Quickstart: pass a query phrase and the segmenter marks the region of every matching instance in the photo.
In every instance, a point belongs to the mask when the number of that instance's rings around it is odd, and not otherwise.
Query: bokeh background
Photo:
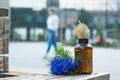
[[[31,68],[40,69],[48,69],[48,67],[46,67],[47,61],[43,59],[44,54],[45,56],[47,45],[47,35],[48,37],[47,30],[46,21],[48,16],[47,9],[51,7],[55,7],[57,11],[57,15],[59,16],[60,21],[59,28],[58,32],[59,32],[57,40],[58,40],[58,45],[63,44],[64,48],[70,50],[74,55],[74,48],[77,43],[76,38],[74,34],[74,28],[78,23],[79,20],[84,23],[87,24],[90,30],[90,38],[89,36],[90,41],[95,40],[97,35],[99,35],[101,39],[102,40],[98,43],[93,45],[93,72],[97,73],[98,72],[106,72],[110,73],[111,77],[110,80],[119,80],[120,78],[119,76],[120,72],[120,61],[119,63],[120,57],[120,0],[10,0],[11,17],[10,15],[11,22],[10,49],[10,51],[9,66],[13,68],[16,67]],[[51,49],[50,55],[52,55],[54,48],[53,50],[53,46]]]
[[[101,37],[101,41],[99,44],[99,46],[111,47],[119,47],[120,45],[120,34],[118,34],[120,29],[120,13],[120,1],[118,0],[75,0],[32,0],[31,1],[25,0],[10,0],[11,14],[11,35],[10,37],[11,41],[46,41],[47,39],[47,30],[46,21],[48,16],[47,9],[51,7],[56,7],[57,11],[57,13],[60,19],[59,30],[59,34],[58,41],[59,41],[65,44],[74,45],[75,43],[75,38],[73,32],[74,26],[79,23],[78,22],[79,20],[84,23],[87,24],[90,30],[90,39],[95,39],[96,35],[100,35]]]

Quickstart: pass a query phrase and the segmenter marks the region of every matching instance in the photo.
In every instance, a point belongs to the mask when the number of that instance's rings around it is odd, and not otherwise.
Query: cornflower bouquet
[[[59,75],[69,75],[76,74],[76,70],[75,72],[76,68],[75,70],[76,66],[78,66],[79,65],[77,61],[75,61],[73,57],[72,57],[70,52],[67,50],[66,50],[62,47],[58,47],[55,51],[55,57],[53,57],[53,58],[49,60],[50,66],[50,70],[52,74]]]

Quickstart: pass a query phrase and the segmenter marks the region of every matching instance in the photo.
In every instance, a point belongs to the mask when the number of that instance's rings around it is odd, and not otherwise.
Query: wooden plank
[[[3,66],[4,62],[3,64],[3,57],[0,57],[0,71],[4,71]]]
[[[3,17],[8,16],[9,12],[8,14],[8,9],[2,8],[0,8],[0,17]]]
[[[9,39],[10,38],[6,37],[4,39],[4,43],[3,41],[4,45],[3,43],[4,47],[4,54],[8,54],[9,52]]]
[[[2,35],[4,31],[4,29],[5,19],[1,18],[0,21],[0,35]]]
[[[8,54],[9,50],[9,38],[7,37],[3,37],[5,38],[0,38],[0,54]]]
[[[87,78],[86,76],[86,80],[109,80],[110,78],[110,74],[108,73],[98,73],[100,74],[96,73],[98,74],[88,76]]]
[[[7,55],[9,51],[9,46],[8,48],[9,44],[9,38],[10,24],[10,20],[9,22],[10,18],[9,20],[10,16],[9,14],[10,14],[9,0],[0,0],[0,73],[7,72],[8,72],[8,54],[6,57],[6,53]]]
[[[23,80],[21,79],[30,80],[109,80],[110,76],[110,74],[108,73],[96,73],[84,75],[72,75],[68,76],[60,75],[55,76],[57,75],[53,75],[49,73],[49,69],[32,69],[18,68],[14,68],[10,70],[13,70],[9,72],[12,74],[14,74],[19,75],[12,78],[9,78],[8,80],[10,79],[10,80],[14,79],[18,80],[16,79],[20,80],[18,79]],[[6,80],[8,79],[4,79]]]
[[[3,44],[4,39],[2,38],[0,38],[0,54],[3,54],[4,52],[3,47],[4,49],[4,44],[3,46],[4,42]]]
[[[9,19],[0,18],[0,35],[9,34],[10,30],[10,24]]]
[[[8,72],[8,57],[6,56],[0,56],[0,73]]]
[[[4,32],[4,34],[9,34],[10,30],[10,23],[9,19],[5,19]]]
[[[109,80],[110,77],[108,73],[100,73],[88,75],[80,75],[74,76],[70,75],[72,76],[67,76],[59,75],[57,76],[49,74],[50,75],[36,74],[29,74],[28,72],[28,75],[20,75],[12,77],[4,78],[1,79],[6,80],[15,80],[13,79],[18,80]],[[91,77],[93,78],[90,78]]]
[[[108,73],[92,73],[94,74],[84,75],[77,75],[63,76],[55,78],[54,79],[54,75],[52,78],[47,78],[50,80],[109,80],[110,76],[110,74]],[[47,76],[46,75],[46,77],[47,77]]]

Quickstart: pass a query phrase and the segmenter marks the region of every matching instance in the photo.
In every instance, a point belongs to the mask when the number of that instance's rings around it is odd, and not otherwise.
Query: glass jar
[[[92,70],[93,67],[92,62],[92,47],[89,43],[88,45],[88,39],[78,39],[78,44],[74,49],[75,53],[75,57],[76,61],[80,62],[79,63],[79,66],[77,66],[76,71],[79,73],[84,74],[88,74],[92,73],[93,68]]]

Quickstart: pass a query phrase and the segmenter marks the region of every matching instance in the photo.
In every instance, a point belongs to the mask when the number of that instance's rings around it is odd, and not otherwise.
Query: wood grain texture
[[[5,19],[1,18],[0,21],[0,35],[2,35],[4,31],[4,29]]]
[[[9,19],[5,19],[5,23],[4,30],[4,34],[9,34],[10,30],[10,23]]]
[[[75,75],[77,76],[73,75],[68,76],[60,75],[53,75],[49,73],[50,74],[47,74],[43,72],[42,74],[38,73],[31,73],[27,72],[29,73],[23,72],[25,73],[22,72],[18,72],[17,71],[13,72],[11,74],[11,72],[7,74],[18,75],[13,77],[3,78],[6,80],[13,80],[11,79],[15,80],[13,79],[18,80],[109,80],[110,78],[110,74],[108,73],[95,73],[87,75]],[[23,71],[25,69],[21,70]]]
[[[84,75],[72,75],[68,76],[60,75],[53,75],[49,73],[49,69],[41,69],[43,68],[39,69],[30,69],[26,68],[28,69],[22,68],[11,68],[9,73],[7,74],[17,75],[19,76],[15,76],[10,78],[11,77],[7,78],[3,78],[6,80],[13,80],[11,79],[15,80],[13,79],[18,80],[23,80],[21,79],[26,80],[109,80],[110,78],[110,74],[108,73],[95,73]]]
[[[0,72],[4,73],[2,72],[8,72],[8,57],[6,56],[0,56]]]
[[[5,54],[8,54],[9,50],[9,39],[10,25],[10,13],[9,0],[0,0],[0,73],[7,72],[8,72],[8,55]]]
[[[8,9],[2,8],[0,8],[0,17],[8,16]]]
[[[9,50],[9,41],[8,37],[3,37],[5,38],[0,38],[0,54],[8,54]]]

